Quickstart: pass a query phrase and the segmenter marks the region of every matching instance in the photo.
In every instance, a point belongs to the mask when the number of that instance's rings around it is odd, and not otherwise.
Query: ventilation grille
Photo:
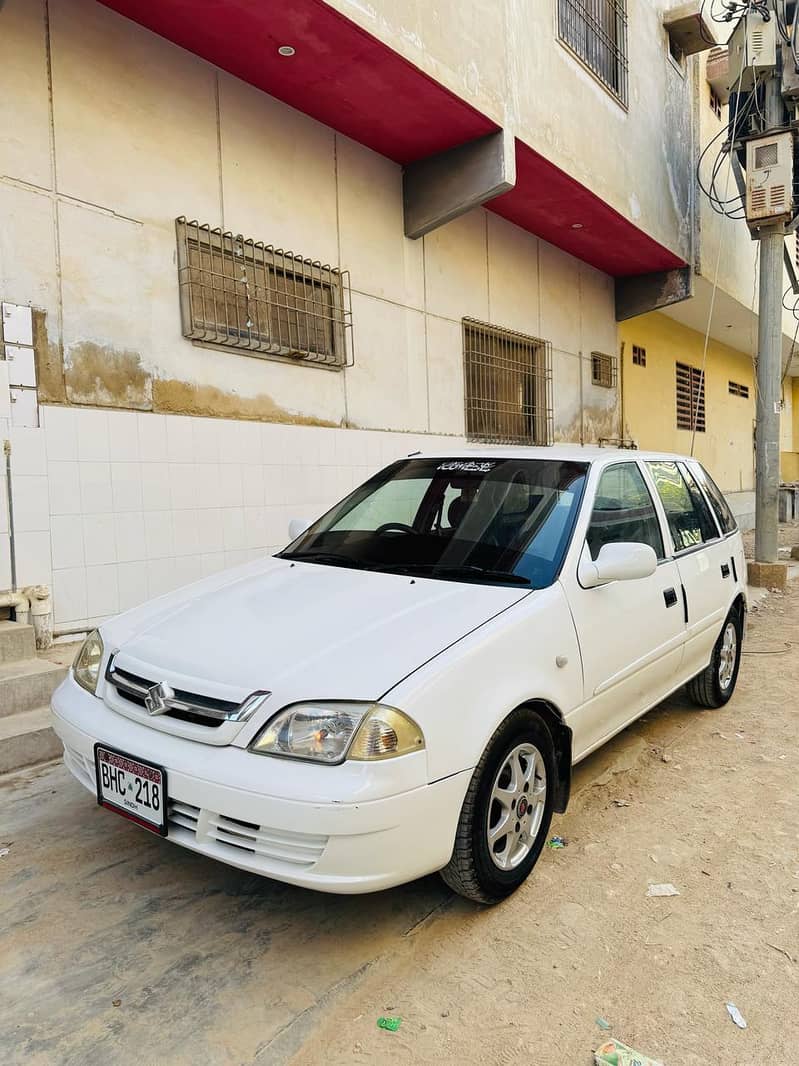
[[[776,142],[772,142],[755,149],[755,169],[761,169],[767,167],[776,165],[778,162],[778,146]]]
[[[605,353],[597,352],[591,352],[592,379],[592,384],[602,387],[609,388],[615,387],[617,380],[617,369],[615,357]]]
[[[701,369],[680,363],[676,363],[676,428],[692,431],[705,432],[706,427],[705,410],[705,386],[704,375]]]

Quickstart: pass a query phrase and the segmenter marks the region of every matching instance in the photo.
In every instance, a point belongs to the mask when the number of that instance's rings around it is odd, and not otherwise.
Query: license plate
[[[141,826],[166,837],[167,783],[165,769],[96,743],[95,756],[97,799],[99,804],[120,814]]]

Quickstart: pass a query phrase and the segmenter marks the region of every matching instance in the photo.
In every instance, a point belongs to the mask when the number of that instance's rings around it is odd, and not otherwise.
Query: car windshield
[[[279,556],[316,563],[453,580],[544,589],[556,579],[573,528],[587,472],[587,464],[573,461],[507,458],[417,458],[394,463],[362,485],[307,530]]]

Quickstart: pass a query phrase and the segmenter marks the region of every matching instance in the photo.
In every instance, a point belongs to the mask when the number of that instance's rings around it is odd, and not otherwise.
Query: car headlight
[[[78,684],[93,695],[95,695],[99,676],[100,666],[104,652],[103,642],[99,632],[94,630],[86,639],[78,652],[73,664],[73,676]]]
[[[345,760],[370,761],[391,758],[424,748],[424,737],[418,725],[400,710],[379,704],[351,702],[296,703],[284,709],[271,719],[250,745],[249,750],[258,754],[293,757],[330,764],[339,764]]]

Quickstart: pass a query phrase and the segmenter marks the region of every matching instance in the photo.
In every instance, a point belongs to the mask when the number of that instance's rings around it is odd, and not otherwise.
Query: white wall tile
[[[15,535],[15,542],[17,577],[19,586],[34,584],[51,584],[51,541],[49,532],[23,532]]]
[[[229,463],[221,465],[220,471],[219,506],[225,508],[243,506],[243,498],[241,468],[239,464]]]
[[[45,432],[40,428],[12,427],[10,434],[12,475],[17,476],[34,476],[47,474],[47,464],[45,444]]]
[[[201,569],[203,577],[219,572],[225,568],[225,557],[223,551],[205,553],[200,556]]]
[[[85,561],[84,546],[83,520],[81,515],[51,516],[52,560],[53,570],[83,566]]]
[[[88,617],[105,616],[116,614],[119,609],[118,578],[118,568],[114,565],[99,565],[86,567],[87,611]]]
[[[86,566],[94,566],[116,562],[116,552],[114,518],[112,513],[83,515],[83,540]]]
[[[210,462],[218,463],[220,458],[220,421],[212,418],[196,418],[191,419],[192,427],[192,447],[193,457],[197,462],[204,463]]]
[[[203,575],[200,557],[196,556],[183,556],[174,559],[173,564],[176,587],[182,587],[201,579]]]
[[[140,457],[143,462],[165,462],[167,458],[167,416],[159,414],[148,414],[140,413],[136,415],[138,428],[139,450]]]
[[[141,511],[143,506],[142,469],[148,472],[151,468],[138,462],[111,462],[111,477],[113,509],[114,513]]]
[[[169,462],[168,469],[171,508],[178,509],[193,508],[197,506],[197,478],[196,471],[198,465],[190,462]]]
[[[154,559],[147,562],[147,598],[153,598],[164,594],[172,590],[175,586],[174,582],[175,578],[172,559]]]
[[[244,509],[240,507],[232,507],[222,510],[222,517],[224,545],[226,552],[243,549],[246,543],[246,537],[244,525]]]
[[[81,510],[79,464],[74,461],[49,461],[48,466],[48,481],[50,513],[54,515],[71,514],[79,514]],[[48,448],[50,448],[49,437],[48,438]]]
[[[142,492],[143,510],[148,511],[163,510],[171,507],[171,496],[169,478],[169,470],[167,462],[153,462],[142,464]]]
[[[262,548],[267,544],[266,529],[266,509],[263,505],[259,507],[244,507],[244,543],[246,548]]]
[[[171,415],[167,417],[166,423],[167,437],[167,459],[171,462],[183,463],[193,461],[192,419],[184,416]]]
[[[91,409],[80,409],[76,414],[78,459],[88,461],[109,461],[109,437],[108,412]]]
[[[221,465],[217,462],[195,463],[195,487],[197,496],[195,506],[200,507],[216,507],[220,505],[221,495]]]
[[[86,571],[84,567],[75,567],[53,571],[53,588],[54,620],[57,625],[64,625],[74,622],[81,622],[87,618],[87,596]]]
[[[127,513],[114,515],[114,533],[118,562],[127,562],[140,561],[146,558],[145,520],[146,516],[140,512]]]
[[[70,407],[42,406],[41,411],[43,425],[46,437],[47,456],[52,460],[74,460],[78,458],[77,416],[82,412]]]
[[[145,532],[146,554],[147,559],[163,559],[174,555],[173,524],[171,511],[164,510],[145,513]]]
[[[110,463],[106,462],[87,461],[79,463],[79,470],[81,497],[81,509],[84,514],[94,514],[112,511],[113,507]]]
[[[17,533],[28,532],[49,531],[50,525],[48,480],[47,476],[12,476],[12,486],[14,517],[14,526]]]
[[[250,507],[263,506],[264,502],[264,469],[261,463],[256,464],[244,464],[241,469],[242,483],[242,497],[244,506]]]
[[[197,511],[198,545],[198,550],[203,553],[221,552],[224,548],[224,542],[222,522],[222,510],[218,508],[204,508]]]
[[[140,561],[122,562],[117,566],[118,588],[118,611],[125,611],[140,604],[147,598],[147,563]]]
[[[200,539],[198,523],[198,512],[194,509],[183,509],[172,512],[174,546],[174,556],[179,557],[200,554]]]
[[[139,461],[138,413],[134,412],[124,411],[109,412],[109,457],[112,461],[129,462]]]

